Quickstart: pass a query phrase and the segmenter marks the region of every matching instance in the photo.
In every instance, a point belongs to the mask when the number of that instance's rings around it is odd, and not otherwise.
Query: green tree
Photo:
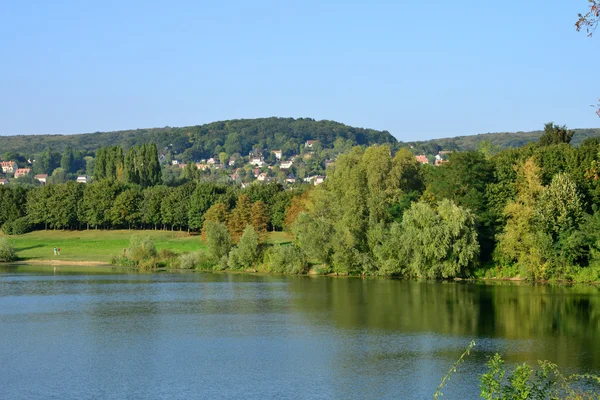
[[[61,159],[60,166],[66,173],[71,173],[75,172],[74,167],[74,158],[73,151],[71,147],[67,147],[69,148],[66,148],[62,155]]]
[[[247,225],[251,223],[252,204],[250,198],[247,194],[241,194],[238,198],[235,208],[233,209],[229,218],[228,225],[229,231],[234,242],[238,241]]]
[[[87,224],[88,229],[90,226],[96,228],[103,227],[108,228],[110,220],[110,213],[114,200],[122,188],[117,182],[112,182],[106,179],[98,182],[93,182],[86,185],[84,189],[83,200],[81,206],[81,221]]]
[[[535,228],[535,211],[539,197],[543,190],[540,170],[532,158],[530,158],[519,166],[516,184],[517,195],[515,200],[508,203],[505,208],[504,213],[507,222],[503,232],[499,234],[495,257],[498,262],[504,265],[514,263],[520,266],[522,275],[532,277],[540,277],[545,267],[545,261],[541,247],[546,241]]]
[[[399,239],[401,258],[407,266],[411,275],[430,278],[447,278],[468,275],[477,260],[479,253],[479,248],[475,226],[475,215],[467,209],[458,206],[449,200],[445,199],[437,203],[437,210],[424,202],[414,203],[404,216],[401,225],[402,230]]]
[[[257,201],[252,204],[251,209],[251,214],[250,223],[258,235],[261,241],[265,239],[267,232],[269,217],[268,211],[266,205],[261,201]]]
[[[229,254],[228,263],[229,268],[234,269],[246,269],[251,267],[258,260],[259,252],[259,235],[251,225],[248,225],[245,229],[236,247],[231,250]]]
[[[549,122],[544,125],[544,133],[540,138],[538,142],[540,146],[548,146],[548,145],[564,143],[569,144],[575,132],[567,129],[565,125],[561,126],[556,125],[551,122]]]
[[[223,223],[207,221],[205,228],[206,230],[206,238],[207,252],[210,258],[221,265],[226,265],[226,257],[230,252],[232,245],[231,237],[227,228]]]
[[[117,195],[109,212],[109,218],[113,227],[119,227],[126,226],[130,229],[137,226],[142,221],[142,214],[140,210],[143,200],[142,194],[138,188],[131,188],[123,191]]]
[[[48,183],[57,184],[65,183],[68,179],[67,172],[65,169],[61,168],[55,168],[48,180]]]

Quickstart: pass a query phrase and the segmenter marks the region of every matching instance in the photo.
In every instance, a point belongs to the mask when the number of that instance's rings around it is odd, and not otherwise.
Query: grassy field
[[[154,242],[158,250],[168,249],[177,253],[188,252],[206,248],[198,235],[192,236],[185,232],[160,231],[100,230],[78,231],[48,231],[38,231],[16,236],[4,236],[15,248],[18,258],[28,260],[52,260],[109,262],[114,255],[119,255],[123,253],[123,249],[128,247],[131,235],[149,236]],[[268,242],[273,244],[290,242],[291,238],[288,234],[281,232],[274,232],[269,234]],[[53,256],[53,247],[61,248],[61,256]]]

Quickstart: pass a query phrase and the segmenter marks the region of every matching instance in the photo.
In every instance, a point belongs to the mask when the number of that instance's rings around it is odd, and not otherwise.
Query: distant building
[[[324,182],[324,181],[326,177],[318,175],[314,177],[314,185],[318,185]]]
[[[262,167],[265,163],[263,158],[261,157],[252,157],[249,163],[255,166]]]
[[[76,180],[77,183],[81,183],[86,184],[90,182],[90,177],[88,176],[78,176]]]
[[[180,161],[178,160],[173,160],[171,161],[172,165],[176,165],[180,164]]]
[[[423,164],[429,164],[429,161],[425,155],[419,155],[415,156],[416,161],[417,161]]]
[[[304,179],[305,182],[313,183],[314,185],[318,185],[324,182],[325,178],[326,178],[325,176],[317,175],[315,176],[310,176]]]
[[[15,170],[14,175],[15,178],[18,178],[29,175],[31,171],[31,169],[29,168],[21,168]]]
[[[14,172],[18,167],[16,162],[12,161],[2,161],[1,163],[0,161],[0,166],[2,170],[3,173],[14,173]]]
[[[292,167],[293,163],[293,161],[289,160],[291,161],[287,161],[281,162],[280,167],[280,169],[288,169]]]
[[[4,178],[0,178],[0,185],[7,185],[9,183],[8,179]]]
[[[41,183],[44,184],[48,183],[47,182],[48,174],[38,174],[33,177]]]
[[[273,150],[272,153],[276,156],[274,157],[278,160],[281,160],[282,156],[282,151],[280,150]]]
[[[318,143],[320,141],[316,140],[307,140],[305,144],[305,147],[310,148],[312,148],[314,144]]]
[[[260,173],[257,178],[257,181],[266,181],[270,178],[268,178],[266,173]]]
[[[296,179],[294,175],[293,174],[289,174],[286,178],[285,181],[288,183],[295,183]]]

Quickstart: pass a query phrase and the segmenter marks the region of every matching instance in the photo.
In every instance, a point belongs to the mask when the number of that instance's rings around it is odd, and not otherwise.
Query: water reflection
[[[0,267],[0,374],[9,382],[0,398],[30,398],[45,392],[47,397],[110,397],[185,398],[202,393],[204,397],[287,398],[429,398],[440,379],[471,339],[477,339],[477,349],[462,368],[460,379],[452,380],[447,392],[451,398],[478,396],[477,376],[487,356],[500,351],[510,363],[550,359],[569,372],[600,372],[599,288],[591,286],[530,285],[509,283],[485,284],[462,282],[414,282],[379,279],[265,276],[256,275],[191,273],[183,274],[118,273],[110,269],[70,269],[54,271],[52,267]],[[67,374],[73,378],[63,387],[53,381],[55,374]],[[35,383],[27,378],[35,374]]]

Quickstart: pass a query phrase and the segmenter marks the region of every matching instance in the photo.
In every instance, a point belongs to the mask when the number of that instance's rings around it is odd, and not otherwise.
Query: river
[[[600,373],[600,288],[589,286],[576,287],[506,283],[488,284],[464,282],[423,282],[382,279],[194,273],[136,273],[97,268],[0,267],[0,399],[149,399],[232,398],[255,399],[431,399],[442,377],[473,339],[478,345],[443,390],[445,399],[478,398],[478,378],[488,357],[499,351],[509,364],[549,359],[568,373]]]

